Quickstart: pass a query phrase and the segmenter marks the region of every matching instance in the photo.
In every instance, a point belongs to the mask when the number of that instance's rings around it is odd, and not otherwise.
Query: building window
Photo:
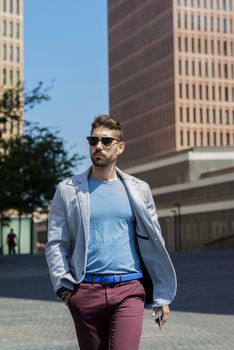
[[[191,62],[192,68],[192,76],[195,76],[195,62],[193,61]]]
[[[219,113],[220,125],[222,125],[222,110],[220,108]]]
[[[193,99],[196,99],[196,87],[194,83],[192,86],[193,95]]]
[[[199,85],[199,99],[202,100],[202,85]]]
[[[10,37],[13,37],[14,32],[13,27],[13,23],[11,20],[10,25]]]
[[[214,19],[211,15],[210,20],[210,29],[212,33],[214,29]]]
[[[223,87],[219,86],[219,101],[222,101],[222,88]]]
[[[200,32],[201,28],[201,19],[199,15],[197,17],[197,30],[199,30]]]
[[[233,21],[231,17],[230,20],[230,33],[233,33]]]
[[[226,0],[222,0],[222,8],[223,10],[227,10],[227,5]]]
[[[7,83],[7,72],[5,67],[3,70],[3,85],[6,85]]]
[[[193,37],[191,40],[192,53],[196,52],[195,51],[195,41]]]
[[[10,49],[10,61],[13,62],[13,47],[11,44]]]
[[[224,64],[224,76],[227,80],[228,76],[228,65],[226,64]]]
[[[183,132],[181,129],[180,134],[180,143],[182,147],[183,145]]]
[[[180,59],[178,62],[178,67],[179,75],[183,74],[182,73],[182,63]]]
[[[200,123],[203,123],[203,111],[201,107],[200,110]]]
[[[189,96],[189,85],[190,84],[186,83],[186,97],[188,100]]]
[[[194,132],[194,146],[198,145],[197,144],[197,135],[195,131]]]
[[[20,49],[18,46],[16,49],[16,60],[18,64],[20,61]]]
[[[210,8],[213,9],[213,0],[210,0]]]
[[[3,36],[7,36],[7,23],[5,19],[3,22]]]
[[[225,90],[225,101],[228,102],[229,100],[229,94],[228,87],[225,87],[224,92]]]
[[[183,122],[183,109],[184,108],[180,107],[180,121]]]
[[[190,133],[191,132],[187,131],[187,145],[190,146]]]
[[[212,86],[212,97],[215,102],[216,95],[215,94],[215,86]]]
[[[219,9],[220,9],[219,2],[219,0],[216,0],[216,8]]]
[[[210,119],[209,116],[209,109],[206,109],[206,120],[208,124]]]
[[[177,18],[177,23],[179,30],[181,27],[181,15],[182,14],[178,13]]]
[[[206,87],[206,100],[209,100],[209,88],[207,84]]]
[[[188,75],[189,75],[188,62],[186,59],[185,64],[185,74]]]
[[[227,31],[227,21],[225,17],[223,19],[223,32],[226,33]]]
[[[220,79],[221,77],[221,63],[218,63],[218,75]]]
[[[186,109],[186,112],[187,122],[190,122],[190,111],[188,106]]]
[[[178,50],[181,51],[181,37],[178,37]]]
[[[223,136],[221,131],[220,136],[220,144],[222,147],[223,143]]]
[[[229,133],[226,133],[226,145],[229,146],[230,144],[230,137]]]
[[[16,75],[17,80],[17,84],[21,83],[20,82],[20,72],[21,71],[17,70]]]
[[[208,66],[208,62],[205,62],[205,72],[207,78],[209,75]]]
[[[213,136],[213,144],[215,147],[217,143],[216,138],[216,134],[214,131]]]
[[[221,47],[220,40],[218,40],[217,43],[217,47],[218,55],[222,54],[221,53]]]
[[[232,102],[234,102],[234,87],[232,87]]]
[[[187,53],[188,49],[188,39],[189,38],[185,37],[185,50]]]
[[[211,53],[214,54],[214,40],[211,40]]]
[[[229,55],[228,54],[227,49],[227,41],[224,41],[223,44],[223,51],[225,56]]]
[[[13,0],[10,0],[10,13],[13,14]]]
[[[16,12],[18,16],[20,13],[20,0],[16,0]]]
[[[207,39],[205,39],[204,42],[205,54],[209,53],[208,52],[208,48]]]
[[[16,36],[18,40],[20,37],[20,23],[17,23],[16,26]]]
[[[220,32],[220,19],[221,18],[217,17],[217,32]]]
[[[188,28],[187,23],[188,25],[187,14],[184,14],[184,29],[187,29]]]
[[[198,52],[201,53],[201,40],[199,37],[198,42]]]
[[[229,125],[229,112],[227,109],[225,112],[225,119],[226,125]]]
[[[196,108],[193,108],[193,120],[195,124],[196,122]]]
[[[204,29],[206,32],[207,28],[207,16],[204,16]]]
[[[215,66],[213,62],[212,63],[212,76],[214,79],[215,75]]]
[[[214,108],[213,111],[213,124],[216,124],[216,112]]]
[[[3,11],[6,12],[7,12],[7,1],[5,0],[3,0]]]
[[[13,86],[14,84],[13,74],[13,70],[11,68],[10,73],[10,85]]]
[[[194,15],[191,15],[191,30],[194,30]]]
[[[200,143],[202,147],[203,145],[203,132],[200,132]]]
[[[210,134],[211,133],[207,132],[207,146],[210,146]]]
[[[179,97],[182,98],[183,97],[182,84],[183,83],[179,83]]]
[[[6,61],[7,59],[7,47],[5,43],[3,46],[3,60]]]
[[[198,66],[199,76],[202,76],[202,66],[200,61],[199,60]]]

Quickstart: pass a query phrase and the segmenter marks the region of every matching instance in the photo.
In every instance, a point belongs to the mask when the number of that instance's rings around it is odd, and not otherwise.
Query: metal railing
[[[234,234],[230,234],[232,235],[225,236],[206,243],[205,244],[206,249],[211,249],[215,250],[215,249],[219,250],[224,249],[234,249]]]

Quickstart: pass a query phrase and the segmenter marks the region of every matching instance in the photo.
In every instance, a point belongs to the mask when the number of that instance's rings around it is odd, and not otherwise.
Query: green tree
[[[40,208],[47,212],[49,204],[54,193],[56,184],[63,179],[71,175],[84,158],[66,148],[66,143],[60,135],[58,130],[52,130],[46,127],[42,127],[36,124],[25,122],[24,131],[23,135],[16,136],[7,140],[0,138],[0,214],[6,212],[10,209],[14,209],[18,211],[20,216],[23,214],[30,214],[32,218],[35,211]],[[34,89],[28,96],[28,100],[24,99],[26,106],[30,108],[37,104],[49,99],[41,90],[43,85],[39,85],[38,89]],[[8,110],[8,119],[15,107],[9,103]],[[0,216],[4,219],[4,214]],[[3,104],[0,103],[0,109]]]

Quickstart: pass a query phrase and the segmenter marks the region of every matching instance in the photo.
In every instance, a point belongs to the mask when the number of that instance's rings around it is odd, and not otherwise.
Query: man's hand
[[[68,305],[68,301],[72,293],[66,293],[64,297],[63,298],[64,303],[67,305]]]
[[[155,317],[157,316],[158,311],[160,312],[161,310],[161,325],[162,325],[168,321],[170,310],[168,305],[164,305],[166,306],[156,307],[154,307],[152,312],[152,316]]]

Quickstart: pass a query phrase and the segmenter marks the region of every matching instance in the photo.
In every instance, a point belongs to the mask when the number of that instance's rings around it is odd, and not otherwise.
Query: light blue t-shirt
[[[105,181],[99,180],[89,177],[88,181],[90,197],[90,237],[88,251],[87,267],[86,272],[90,274],[117,274],[124,273],[141,272],[135,237],[135,217],[125,187],[120,179]]]

